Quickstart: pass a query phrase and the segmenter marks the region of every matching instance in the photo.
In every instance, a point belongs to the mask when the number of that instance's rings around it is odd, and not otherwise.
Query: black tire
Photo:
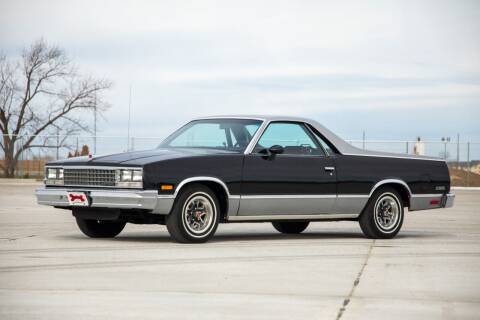
[[[214,234],[218,226],[220,213],[220,206],[217,197],[213,191],[205,185],[199,184],[191,184],[182,189],[175,202],[172,211],[167,218],[166,225],[171,237],[176,241],[182,243],[203,243],[209,240]],[[203,215],[206,217],[204,222],[201,217]]]
[[[125,222],[112,221],[102,220],[92,220],[76,217],[76,221],[79,228],[83,233],[89,237],[94,238],[112,238],[118,235],[124,228],[126,224]]]
[[[395,237],[402,227],[404,216],[404,209],[401,196],[394,188],[388,187],[384,187],[374,192],[367,205],[361,215],[359,221],[362,231],[367,238],[376,239],[389,239]],[[396,211],[396,213],[391,213]]]
[[[285,234],[298,234],[302,232],[308,227],[309,223],[309,221],[274,221],[276,222],[272,222],[273,227],[278,231]]]

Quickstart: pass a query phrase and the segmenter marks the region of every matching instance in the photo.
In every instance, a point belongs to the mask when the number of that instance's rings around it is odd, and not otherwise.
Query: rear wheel
[[[126,224],[125,222],[110,221],[100,220],[93,220],[76,217],[76,221],[79,228],[83,233],[89,237],[94,238],[112,238],[118,235],[124,228]]]
[[[400,230],[403,223],[404,215],[404,209],[402,203],[400,194],[393,188],[386,187],[374,192],[359,220],[360,226],[365,236],[369,238],[378,239],[386,239],[393,238]]]
[[[178,242],[185,243],[200,243],[208,241],[214,234],[217,228],[219,221],[219,203],[217,197],[211,189],[201,184],[193,184],[182,190],[175,203],[171,213],[167,218],[166,226],[172,238]]]
[[[309,223],[308,221],[274,221],[276,222],[272,222],[273,227],[278,231],[285,234],[298,234],[302,232],[308,227]]]

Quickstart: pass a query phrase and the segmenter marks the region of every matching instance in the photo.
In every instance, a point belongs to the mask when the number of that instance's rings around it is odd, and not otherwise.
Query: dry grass
[[[480,174],[473,172],[467,173],[469,172],[463,169],[459,169],[450,167],[449,170],[450,170],[451,182],[452,186],[467,186],[467,185],[471,187],[480,187]]]

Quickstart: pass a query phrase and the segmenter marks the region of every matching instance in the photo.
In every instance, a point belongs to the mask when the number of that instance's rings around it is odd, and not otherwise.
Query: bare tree
[[[2,140],[0,144],[5,156],[4,165],[0,165],[6,177],[13,177],[16,165],[21,154],[32,147],[37,146],[47,145],[49,140],[43,139],[39,135],[55,134],[70,135],[90,128],[82,120],[81,114],[87,109],[95,108],[99,111],[105,110],[108,106],[102,99],[102,93],[111,87],[111,83],[103,79],[96,79],[79,75],[75,66],[67,57],[64,51],[57,47],[48,44],[42,39],[32,44],[29,48],[24,49],[20,58],[10,60],[4,55],[0,55],[0,130],[2,134]]]

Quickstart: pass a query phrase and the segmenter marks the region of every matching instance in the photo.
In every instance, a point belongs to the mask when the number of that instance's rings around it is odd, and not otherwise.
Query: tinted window
[[[271,123],[266,129],[259,140],[253,152],[260,152],[265,149],[267,149],[274,145],[281,145],[284,149],[283,154],[310,155],[324,155],[323,151],[303,124],[295,123],[283,123],[280,122],[276,123]]]
[[[240,119],[209,119],[207,120],[201,120],[193,121],[176,131],[163,142],[159,147],[190,148],[207,148],[222,149],[243,152],[262,122],[258,120]]]
[[[322,137],[312,128],[312,130],[311,130],[315,136],[315,137],[317,140],[321,145],[326,152],[330,155],[332,155],[336,153],[332,148],[328,142]]]
[[[175,147],[220,147],[225,148],[227,145],[227,136],[225,130],[221,128],[219,124],[213,123],[200,123],[193,126],[181,134],[175,139],[171,141],[170,146]]]

